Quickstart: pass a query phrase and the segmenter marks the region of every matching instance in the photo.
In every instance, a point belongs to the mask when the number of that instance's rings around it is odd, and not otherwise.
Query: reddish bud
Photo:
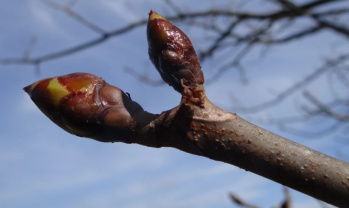
[[[91,74],[83,73],[75,73],[63,76],[45,79],[34,83],[24,88],[24,89],[30,96],[33,101],[45,115],[49,117],[52,121],[62,128],[70,133],[80,136],[92,138],[104,142],[109,142],[128,139],[134,130],[136,124],[132,117],[142,109],[138,104],[134,102],[123,92],[119,89],[108,84],[102,79]]]
[[[191,42],[187,36],[180,29],[173,25],[167,20],[152,10],[149,12],[149,17],[147,29],[147,35],[149,48],[148,52],[151,60],[160,74],[163,80],[179,92],[182,93],[183,88],[182,84],[189,86],[193,86],[204,83],[204,78],[199,61]]]

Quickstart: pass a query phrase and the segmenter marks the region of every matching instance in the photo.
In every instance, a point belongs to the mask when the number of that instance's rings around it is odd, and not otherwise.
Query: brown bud
[[[34,102],[44,114],[50,118],[56,124],[68,132],[79,136],[92,138],[100,141],[107,142],[117,141],[121,140],[127,142],[136,125],[133,116],[142,109],[138,104],[134,102],[123,92],[119,89],[108,84],[103,80],[91,74],[83,73],[76,73],[58,77],[45,79],[37,82],[24,88]]]
[[[193,86],[204,83],[204,78],[199,61],[191,42],[187,36],[180,29],[173,25],[166,19],[155,12],[152,9],[149,14],[149,17],[147,29],[147,35],[149,48],[148,51],[150,59],[155,66],[164,81],[170,85],[177,91],[181,93],[183,89],[182,84],[189,86]]]

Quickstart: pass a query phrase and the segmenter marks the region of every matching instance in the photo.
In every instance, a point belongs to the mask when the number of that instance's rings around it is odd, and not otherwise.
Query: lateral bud
[[[163,80],[171,86],[178,92],[183,93],[183,85],[190,87],[205,83],[204,82],[204,76],[197,56],[190,40],[180,29],[173,25],[166,19],[152,10],[149,13],[148,25],[147,26],[148,51],[150,59],[160,74]]]

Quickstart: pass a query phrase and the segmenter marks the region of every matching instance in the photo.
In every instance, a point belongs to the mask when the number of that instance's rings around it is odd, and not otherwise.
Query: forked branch
[[[235,114],[224,111],[209,101],[205,94],[203,74],[195,52],[189,39],[183,32],[157,13],[151,10],[147,30],[150,58],[164,80],[183,96],[178,106],[159,115],[145,112],[140,105],[133,101],[120,89],[110,85],[101,79],[91,74],[79,73],[42,80],[24,88],[38,107],[54,122],[65,130],[73,134],[94,139],[103,142],[115,142],[136,143],[152,147],[172,147],[193,154],[228,163],[263,176],[272,180],[339,207],[347,206],[349,191],[349,164],[288,140],[252,124],[244,120]]]

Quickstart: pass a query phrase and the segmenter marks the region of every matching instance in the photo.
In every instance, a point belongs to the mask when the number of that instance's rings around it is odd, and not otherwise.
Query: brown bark
[[[119,89],[90,74],[77,73],[56,78],[50,78],[42,80],[24,88],[39,108],[54,122],[70,133],[104,142],[115,142],[136,143],[152,147],[172,147],[193,154],[228,163],[260,175],[336,206],[344,207],[348,204],[349,190],[349,164],[293,142],[254,125],[244,120],[235,114],[224,111],[213,104],[206,98],[204,86],[200,84],[190,87],[183,85],[182,99],[180,105],[173,109],[157,115],[146,112],[135,102]]]
[[[316,198],[339,207],[343,207],[348,206],[349,192],[349,164],[345,162],[331,157],[281,137],[246,121],[235,114],[223,111],[206,99],[201,107],[183,102],[179,107],[163,113],[153,120],[149,120],[141,126],[133,141],[140,144],[155,147],[173,147],[189,153],[206,157],[215,160],[225,162],[255,173]],[[143,114],[143,118],[148,117]]]

